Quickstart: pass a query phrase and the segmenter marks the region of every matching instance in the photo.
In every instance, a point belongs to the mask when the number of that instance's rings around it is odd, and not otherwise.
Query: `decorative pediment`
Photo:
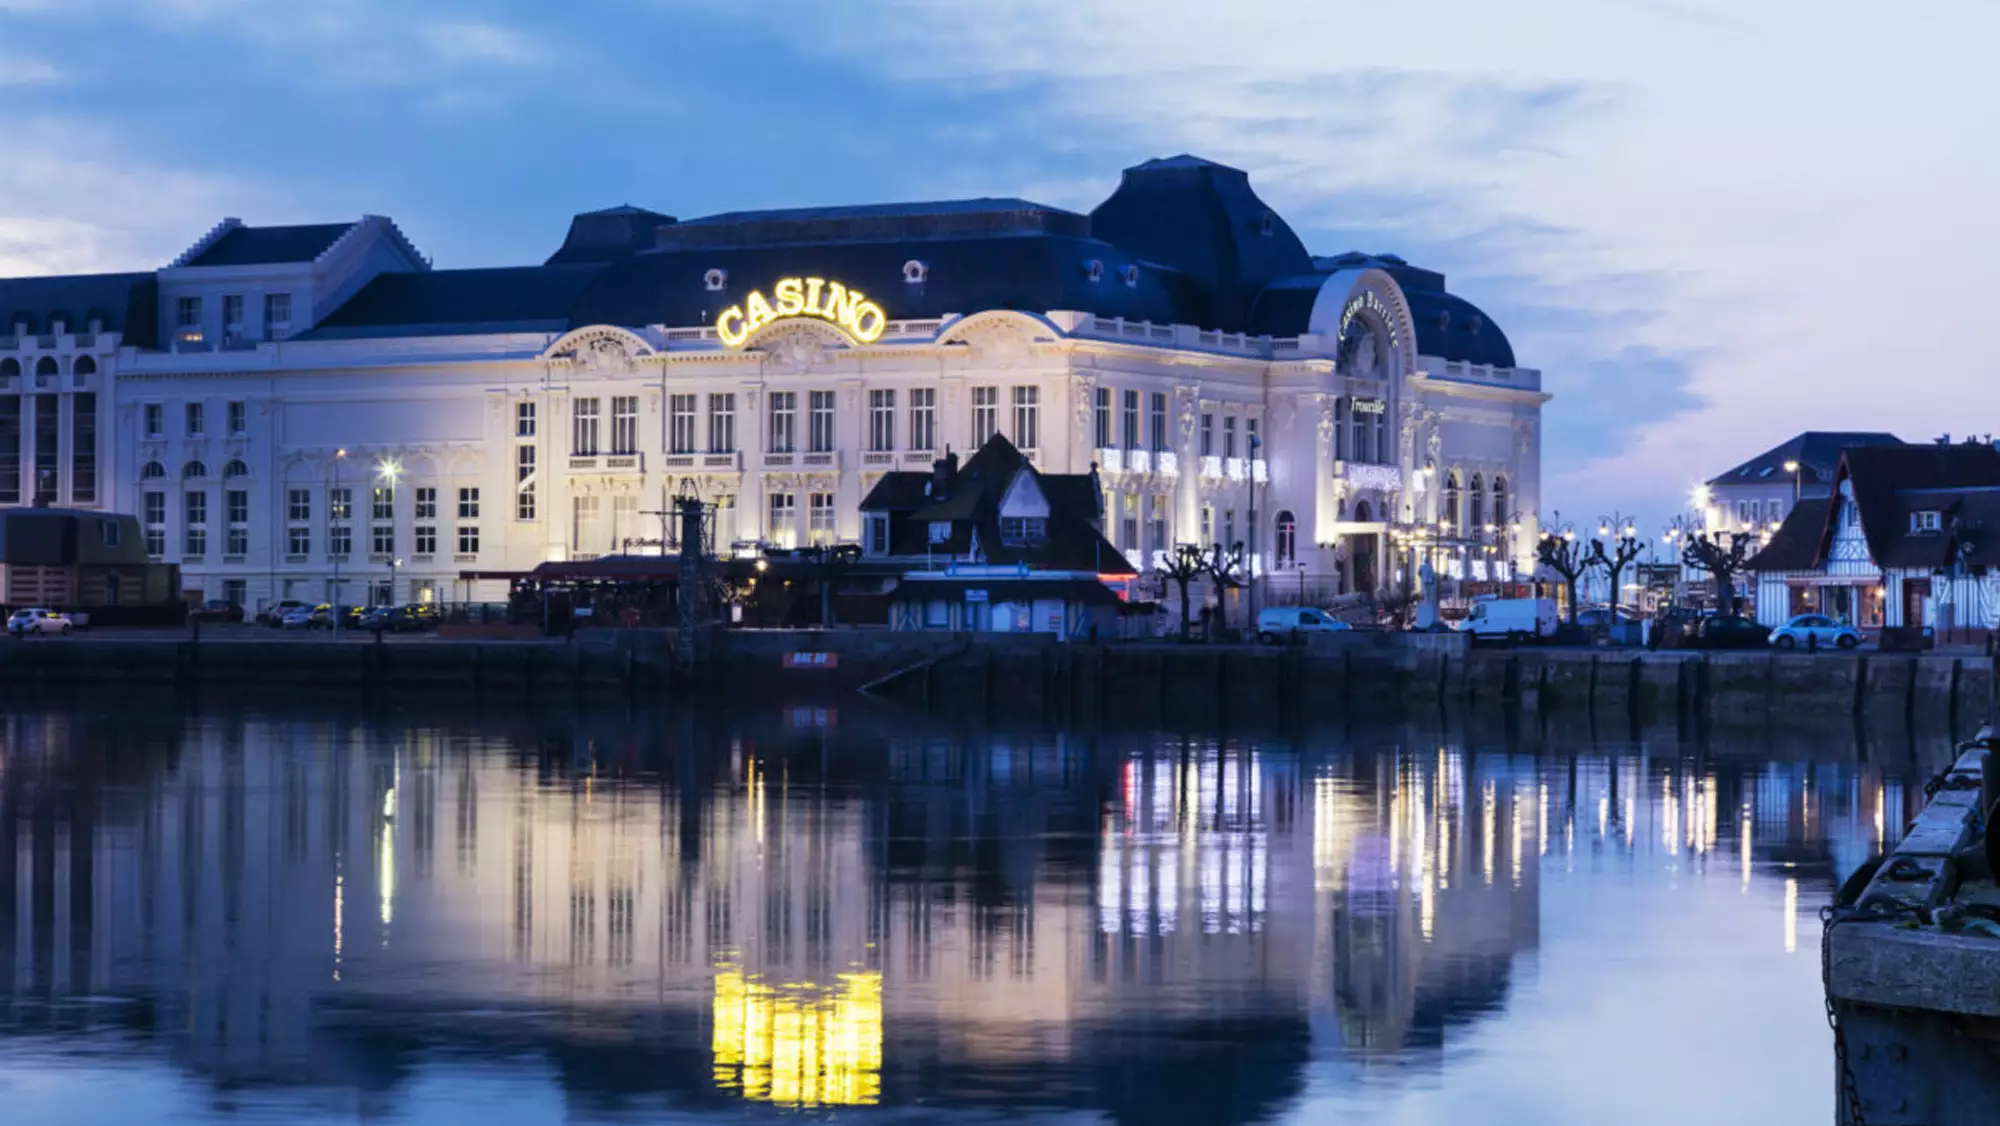
[[[552,344],[542,356],[552,369],[586,375],[608,377],[632,373],[641,359],[655,355],[655,350],[643,339],[630,331],[613,326],[590,326],[567,333]]]

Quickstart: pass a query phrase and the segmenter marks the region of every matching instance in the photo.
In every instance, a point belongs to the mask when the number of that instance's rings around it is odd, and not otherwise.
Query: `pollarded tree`
[[[1178,588],[1182,618],[1180,630],[1182,641],[1188,638],[1190,626],[1190,583],[1208,574],[1207,560],[1203,549],[1193,544],[1178,544],[1170,557],[1156,569],[1163,579],[1175,583]]]
[[[1749,535],[1732,535],[1726,545],[1711,534],[1690,535],[1684,544],[1682,560],[1685,565],[1708,573],[1714,578],[1718,611],[1732,616],[1739,611],[1735,588],[1735,578],[1744,571],[1753,541]]]
[[[1571,531],[1561,534],[1545,533],[1537,544],[1537,558],[1542,565],[1563,579],[1568,597],[1568,620],[1572,625],[1576,624],[1578,611],[1578,579],[1592,564]]]
[[[1226,630],[1226,590],[1243,587],[1245,563],[1244,545],[1240,541],[1227,548],[1220,544],[1212,545],[1205,556],[1205,570],[1215,589],[1217,601],[1215,623],[1217,633]]]
[[[1643,546],[1635,535],[1619,535],[1614,541],[1614,546],[1608,553],[1602,540],[1592,539],[1585,564],[1601,568],[1607,573],[1610,587],[1609,603],[1615,609],[1619,605],[1622,589],[1620,582],[1623,571],[1640,555]]]

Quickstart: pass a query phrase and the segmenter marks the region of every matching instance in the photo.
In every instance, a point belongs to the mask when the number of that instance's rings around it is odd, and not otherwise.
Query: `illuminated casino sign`
[[[881,337],[888,323],[883,309],[858,290],[851,290],[840,283],[814,277],[779,280],[772,289],[772,297],[767,299],[763,292],[754,290],[742,304],[725,309],[714,323],[720,339],[728,347],[740,347],[753,332],[782,318],[809,317],[833,324],[858,344],[869,344]]]
[[[1338,323],[1338,337],[1343,340],[1347,339],[1350,328],[1356,317],[1365,311],[1375,314],[1387,331],[1391,349],[1398,344],[1397,319],[1389,307],[1373,291],[1364,291],[1349,301],[1343,310]]]

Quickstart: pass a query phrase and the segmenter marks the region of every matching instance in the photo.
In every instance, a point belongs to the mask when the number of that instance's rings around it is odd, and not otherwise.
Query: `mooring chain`
[[[1909,916],[1927,923],[1929,911],[1919,905],[1876,897],[1859,907],[1845,908],[1829,905],[1821,907],[1818,914],[1822,924],[1821,946],[1822,978],[1826,1018],[1833,1034],[1834,1048],[1842,1099],[1846,1107],[1849,1126],[1866,1126],[1860,1095],[1848,1057],[1847,1045],[1835,1001],[1831,978],[1831,944],[1833,932],[1838,925],[1856,922],[1891,921]]]

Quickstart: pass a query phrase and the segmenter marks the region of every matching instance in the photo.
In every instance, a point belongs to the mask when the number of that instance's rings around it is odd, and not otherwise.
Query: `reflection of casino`
[[[218,1079],[387,1087],[416,1067],[421,1047],[515,1055],[553,1066],[575,1097],[612,1099],[661,1090],[684,1102],[750,1100],[792,1106],[1033,1101],[1101,1109],[1133,1123],[1197,1105],[1203,1121],[1250,1121],[1297,1092],[1306,1063],[1433,1048],[1505,1001],[1517,955],[1536,948],[1544,862],[1601,848],[1717,859],[1733,880],[1738,846],[1825,882],[1829,865],[1799,848],[1837,818],[1859,845],[1878,841],[1902,795],[1833,767],[1746,777],[1656,763],[1660,775],[1584,762],[1565,788],[1546,760],[1398,749],[1311,761],[1275,747],[1149,739],[867,740],[827,746],[868,780],[821,788],[819,736],[700,740],[701,753],[658,729],[589,729],[523,762],[422,728],[401,733],[395,751],[349,744],[343,727],[228,721],[207,725],[172,757],[167,778],[46,785],[30,777],[40,736],[7,731],[0,809],[0,1001],[75,995],[140,999],[127,1014],[170,1042],[184,1067]],[[84,744],[130,774],[141,733],[91,732]],[[683,743],[660,762],[618,749]],[[1234,1069],[1233,1096],[1210,1082],[1218,1066]]]
[[[497,582],[460,576],[524,571],[547,560],[595,557],[659,535],[663,498],[687,487],[727,510],[721,540],[867,542],[858,504],[886,471],[927,468],[949,448],[965,454],[1002,431],[1047,473],[1102,473],[1108,538],[1143,567],[1177,543],[1253,543],[1259,561],[1326,592],[1391,586],[1390,533],[1405,524],[1483,574],[1526,559],[1539,486],[1540,373],[1519,365],[1501,328],[1433,273],[1388,254],[1315,257],[1236,170],[1184,155],[1128,168],[1117,191],[1087,216],[1012,198],[733,213],[683,220],[629,206],[579,215],[546,263],[515,268],[435,270],[388,219],[296,227],[216,226],[165,269],[141,274],[0,280],[0,503],[24,502],[42,487],[57,504],[111,504],[142,516],[153,555],[181,564],[188,587],[247,602],[368,592],[395,599],[496,594]]]

